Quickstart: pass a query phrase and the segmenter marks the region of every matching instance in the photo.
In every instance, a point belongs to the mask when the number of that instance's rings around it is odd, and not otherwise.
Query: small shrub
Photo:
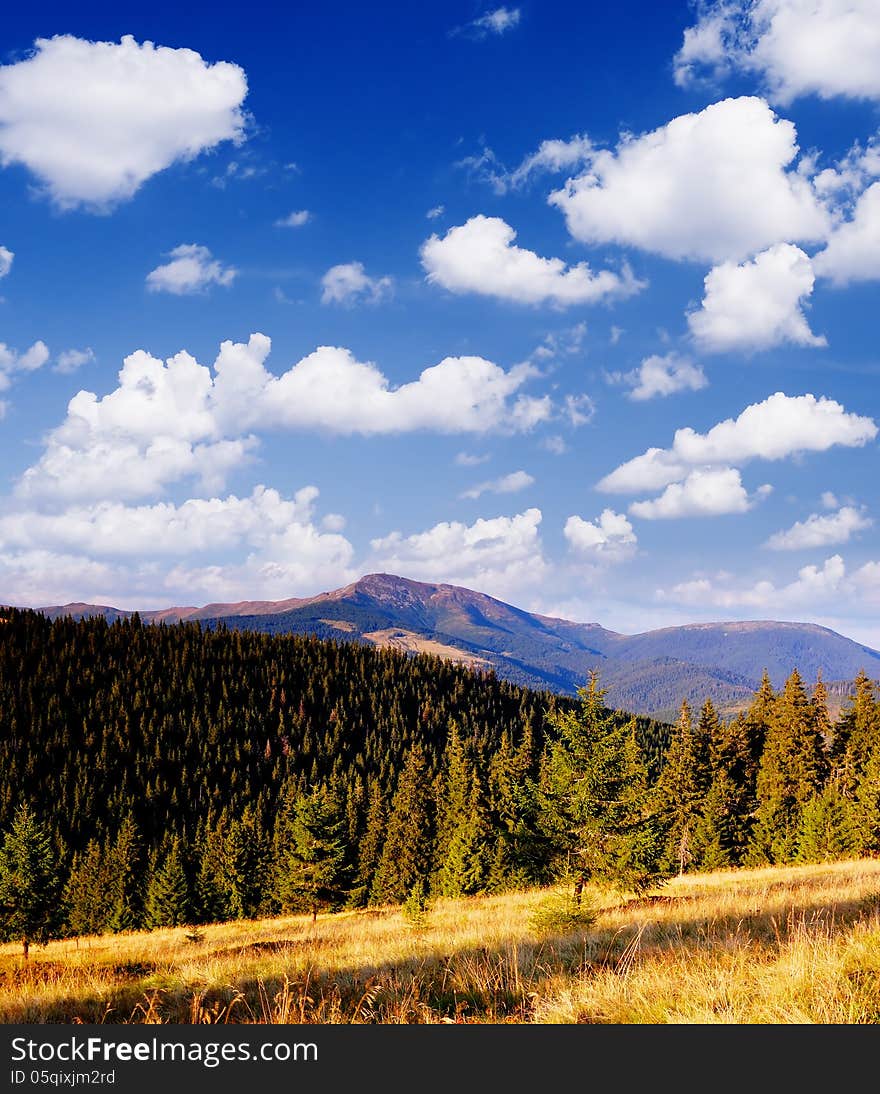
[[[539,934],[564,934],[587,930],[594,925],[597,915],[596,910],[582,900],[578,903],[571,892],[557,892],[543,899],[536,907],[530,918],[530,927]]]

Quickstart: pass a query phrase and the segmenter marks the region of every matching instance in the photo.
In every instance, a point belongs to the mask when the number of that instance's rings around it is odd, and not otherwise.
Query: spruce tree
[[[27,804],[18,808],[0,849],[0,940],[22,942],[24,959],[28,958],[30,944],[43,944],[58,936],[63,914],[59,899],[62,887],[62,876],[59,860],[49,831]]]
[[[542,789],[543,825],[554,844],[556,874],[573,880],[575,900],[579,902],[582,889],[587,882],[624,891],[642,892],[664,881],[669,873],[662,868],[663,832],[659,819],[652,810],[653,797],[649,790],[647,764],[637,741],[635,720],[625,724],[605,707],[596,671],[591,673],[588,685],[579,690],[580,710],[556,713],[549,719],[556,736],[550,745]]]
[[[832,749],[835,762],[835,777],[841,792],[846,797],[852,797],[855,793],[870,755],[880,738],[880,707],[876,699],[874,683],[862,669],[856,678],[853,691],[849,697],[849,703],[842,713],[835,728]]]
[[[348,893],[349,880],[346,821],[338,800],[324,788],[298,796],[292,805],[290,818],[280,837],[279,857],[276,868],[276,892],[282,912],[310,911],[314,922],[321,907],[340,907]]]
[[[796,850],[802,810],[807,801],[821,788],[826,768],[826,762],[821,737],[816,726],[814,710],[805,692],[800,674],[795,669],[786,682],[783,692],[775,702],[762,754],[757,783],[758,806],[749,855],[753,862],[787,863],[793,860]]]
[[[74,856],[65,892],[66,922],[70,931],[76,936],[102,933],[106,926],[108,917],[108,904],[110,885],[103,851],[97,840],[91,840],[83,853]]]
[[[809,799],[803,807],[797,839],[796,860],[802,862],[820,862],[831,861],[845,857],[853,851],[855,841],[846,802],[832,784]]]
[[[427,792],[428,784],[428,767],[423,749],[417,745],[409,751],[393,798],[382,855],[375,876],[371,893],[371,903],[399,903],[406,899],[416,882],[429,877],[432,866],[433,820],[430,796]]]
[[[709,727],[702,727],[695,733],[690,705],[684,699],[656,788],[657,807],[666,831],[666,842],[663,859],[664,865],[682,875],[694,859],[694,839],[709,781],[708,758]]]
[[[120,826],[115,841],[107,857],[108,901],[107,928],[114,933],[134,930],[141,926],[143,915],[143,878],[145,858],[141,836],[133,816],[128,814]]]
[[[854,833],[855,849],[859,854],[875,856],[880,854],[880,739],[868,756],[855,791],[854,800],[851,805],[852,828]]]
[[[182,926],[192,922],[194,917],[190,886],[179,839],[175,836],[171,842],[170,848],[161,865],[151,874],[147,887],[145,905],[145,925],[151,928]]]

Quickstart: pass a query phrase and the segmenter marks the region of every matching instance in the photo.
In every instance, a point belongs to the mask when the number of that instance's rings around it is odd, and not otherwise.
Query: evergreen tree
[[[761,759],[757,782],[758,807],[749,855],[753,862],[783,863],[792,861],[796,851],[802,811],[807,801],[821,788],[826,766],[821,738],[816,726],[813,707],[806,695],[800,674],[794,669],[774,706]]]
[[[862,774],[855,791],[855,799],[851,806],[852,827],[854,835],[854,850],[863,855],[875,856],[880,854],[880,741],[878,741],[867,758]]]
[[[161,866],[152,872],[147,887],[145,906],[145,925],[151,928],[183,926],[193,921],[193,909],[189,882],[179,839],[175,837],[171,842],[170,848]]]
[[[709,764],[711,780],[702,805],[694,836],[695,858],[699,869],[711,870],[741,864],[748,842],[752,816],[755,806],[755,768],[750,745],[749,730],[742,716],[725,725],[720,722],[711,704],[706,704],[701,715],[701,726],[709,737]]]
[[[141,837],[133,816],[129,813],[120,826],[115,842],[107,857],[108,903],[106,925],[109,930],[115,933],[135,930],[142,925],[143,899],[144,852]]]
[[[845,799],[841,797],[835,787],[831,785],[815,795],[806,802],[802,811],[797,839],[796,859],[802,862],[823,862],[843,858],[852,852],[855,842]]]
[[[386,828],[386,813],[384,796],[378,783],[374,781],[369,794],[369,801],[363,835],[359,842],[357,875],[349,902],[354,906],[360,907],[367,903],[374,876],[380,860]]]
[[[399,903],[406,899],[416,882],[430,875],[432,864],[433,821],[430,797],[426,791],[428,784],[428,770],[425,755],[421,747],[415,746],[408,753],[393,800],[388,823],[385,843],[371,892],[371,903]]]
[[[819,670],[811,699],[816,728],[822,739],[823,747],[829,750],[832,744],[833,729],[828,707],[828,691],[823,679],[821,670]]]
[[[74,856],[65,892],[65,905],[67,909],[67,926],[75,936],[101,933],[105,928],[108,916],[108,902],[109,886],[107,872],[101,847],[97,840],[91,840],[83,853]]]
[[[577,902],[586,882],[626,891],[644,892],[668,877],[660,864],[663,847],[663,832],[656,814],[652,814],[646,762],[637,742],[635,721],[622,725],[604,705],[597,672],[592,672],[587,686],[579,689],[580,710],[560,713],[550,720],[556,735],[549,748],[542,795],[544,826],[554,843],[557,875],[572,878]]]
[[[345,898],[350,877],[346,839],[346,821],[338,801],[324,789],[296,797],[292,805],[290,819],[282,831],[276,879],[276,890],[282,912],[310,911],[314,922],[320,907],[339,907]]]
[[[835,728],[832,749],[835,762],[835,777],[841,793],[846,797],[853,797],[870,755],[880,738],[880,706],[876,700],[874,683],[862,669],[856,678],[848,706],[843,712]]]
[[[62,885],[60,864],[48,829],[27,805],[21,805],[15,813],[11,827],[6,833],[0,851],[0,939],[21,942],[27,960],[31,943],[42,944],[58,936],[62,915],[59,899]]]
[[[657,807],[666,829],[666,843],[663,860],[665,866],[683,874],[694,859],[694,838],[709,781],[708,758],[709,727],[702,727],[695,734],[690,705],[684,699],[656,788]]]
[[[252,807],[248,804],[240,818],[233,819],[229,824],[222,852],[219,882],[231,918],[255,918],[263,909],[263,903],[269,888],[268,884],[271,860],[271,845],[266,833],[262,830]]]

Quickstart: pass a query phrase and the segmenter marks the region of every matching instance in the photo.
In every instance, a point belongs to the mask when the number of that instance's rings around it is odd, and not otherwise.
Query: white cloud
[[[717,78],[730,68],[761,74],[774,100],[785,104],[800,96],[814,94],[824,99],[839,96],[856,99],[880,99],[880,13],[875,0],[711,0],[698,8],[700,16],[696,26],[686,29],[683,44],[675,59],[675,79],[684,87],[705,73]]]
[[[0,278],[7,276],[11,270],[14,258],[14,253],[4,246],[0,246]]]
[[[548,569],[538,532],[542,517],[540,509],[532,508],[511,517],[481,518],[469,526],[460,522],[441,522],[424,532],[406,536],[397,531],[371,542],[374,554],[370,567],[419,580],[446,582],[466,586],[501,598],[517,593],[522,587],[540,583]]]
[[[456,456],[454,461],[457,466],[470,467],[477,466],[486,462],[491,458],[488,454],[472,454],[461,450]]]
[[[82,390],[69,402],[65,421],[48,435],[42,457],[22,476],[17,489],[22,496],[55,495],[71,499],[94,497],[140,498],[162,491],[167,484],[196,475],[206,490],[220,490],[227,474],[247,460],[258,442],[251,430],[282,429],[325,429],[336,433],[373,435],[422,430],[471,433],[527,431],[554,413],[549,397],[530,398],[519,391],[534,372],[525,364],[507,371],[479,357],[447,358],[422,372],[418,379],[394,388],[374,364],[358,362],[348,350],[322,346],[277,377],[263,367],[272,345],[267,336],[256,334],[246,343],[223,342],[212,372],[184,350],[163,362],[140,349],[125,359],[117,387],[104,397]]]
[[[546,437],[541,441],[542,447],[554,455],[561,456],[568,450],[566,443],[563,437],[557,434]]]
[[[590,422],[595,415],[596,409],[593,399],[587,394],[574,395],[570,394],[565,396],[564,405],[564,413],[572,427],[577,428]]]
[[[824,491],[821,496],[821,503],[825,509],[832,510],[836,509],[840,507],[840,503],[836,495],[830,491]]]
[[[556,173],[573,169],[588,161],[594,149],[591,140],[585,135],[575,135],[568,139],[547,139],[541,142],[537,150],[526,156],[518,166],[506,176],[506,184],[515,189],[524,184],[534,175],[540,173]]]
[[[709,352],[765,350],[787,342],[806,347],[827,346],[826,338],[813,334],[802,309],[803,301],[813,293],[814,275],[810,260],[802,250],[788,243],[779,243],[741,265],[730,262],[715,267],[705,278],[705,295],[700,309],[692,312],[687,317],[690,330],[699,346]]]
[[[4,343],[0,343],[0,392],[8,390],[12,384],[14,376],[19,373],[26,373],[34,371],[42,367],[50,357],[49,351],[44,342],[38,340],[25,351],[21,353],[9,347]],[[4,418],[7,408],[7,402],[0,400],[0,419]]]
[[[635,553],[638,541],[631,524],[625,515],[617,513],[607,507],[596,520],[591,522],[576,515],[569,516],[565,524],[563,533],[571,548],[596,560],[619,562],[632,557]]]
[[[357,261],[331,267],[322,278],[322,303],[326,304],[330,303],[351,304],[357,302],[377,303],[390,296],[393,290],[393,279],[388,276],[373,278],[366,274],[363,264]]]
[[[309,222],[312,218],[310,211],[305,209],[292,212],[286,216],[275,221],[275,227],[284,227],[295,228],[303,226]]]
[[[452,33],[464,33],[478,40],[494,35],[499,36],[514,28],[519,24],[521,16],[520,9],[501,6],[478,17],[463,27],[457,29]]]
[[[82,365],[94,362],[95,356],[92,348],[88,347],[84,350],[72,349],[65,350],[59,353],[53,371],[63,374],[70,374],[78,370]]]
[[[181,244],[168,253],[171,261],[154,269],[146,276],[147,289],[152,292],[166,292],[177,295],[186,295],[204,292],[213,284],[229,287],[239,272],[233,267],[224,266],[214,258],[209,248],[196,244]]]
[[[660,496],[652,500],[635,502],[629,506],[629,512],[634,516],[649,520],[712,516],[741,513],[748,511],[753,503],[742,483],[740,472],[733,468],[693,469],[682,482],[669,484]],[[766,488],[762,488],[762,493],[767,493]]]
[[[35,41],[34,53],[20,62],[0,67],[0,163],[26,165],[57,206],[106,209],[132,196],[147,179],[177,162],[189,160],[222,141],[242,141],[246,122],[241,106],[248,90],[244,70],[227,62],[208,63],[194,50],[162,47],[124,35],[120,42],[93,42],[63,35]]]
[[[692,468],[709,465],[740,465],[754,459],[779,460],[804,452],[821,452],[835,446],[862,447],[877,436],[878,429],[872,419],[845,411],[842,405],[831,399],[810,394],[792,397],[778,391],[762,402],[750,405],[735,419],[725,419],[703,435],[688,427],[676,430],[671,449],[650,448],[643,454],[621,465],[599,482],[598,489],[609,492],[634,493],[661,488],[684,479]]]
[[[616,373],[611,375],[610,380],[627,384],[631,387],[629,398],[635,401],[646,401],[656,397],[665,397],[683,391],[697,391],[706,387],[708,382],[701,366],[697,365],[673,352],[663,355],[652,355],[644,359],[638,369],[624,374]]]
[[[807,179],[791,167],[798,154],[795,125],[777,117],[763,100],[749,96],[717,102],[698,113],[678,116],[665,126],[641,136],[623,135],[615,151],[597,149],[591,154],[586,170],[550,196],[549,201],[563,211],[571,235],[586,243],[623,243],[675,259],[738,260],[778,242],[819,240],[826,236],[830,221]]]
[[[483,482],[463,492],[460,496],[465,499],[477,499],[485,493],[505,494],[518,492],[533,484],[535,480],[533,476],[522,470],[518,470],[493,480]]]
[[[476,293],[518,303],[535,304],[548,303],[562,307],[630,296],[644,287],[625,265],[620,274],[606,270],[594,273],[584,261],[568,267],[562,259],[544,258],[531,251],[515,245],[516,232],[502,218],[479,215],[469,219],[465,224],[451,228],[442,239],[435,234],[425,241],[420,250],[421,261],[430,281],[456,293]]]
[[[191,499],[177,506],[169,503],[131,507],[108,501],[51,514],[29,511],[8,513],[0,518],[0,595],[8,588],[7,602],[46,603],[51,600],[95,598],[117,604],[140,593],[139,607],[161,596],[185,603],[304,595],[352,580],[353,547],[340,533],[345,522],[337,513],[322,519],[323,532],[316,527],[314,508],[319,491],[306,486],[288,500],[272,489],[258,485],[249,497]],[[216,557],[245,552],[238,560],[199,565],[184,560],[211,553]],[[161,563],[162,556],[179,556],[180,560],[167,572]]]
[[[761,612],[805,608],[813,612],[824,601],[838,602],[841,596],[852,593],[853,586],[846,576],[846,567],[840,555],[835,555],[825,561],[821,568],[814,565],[805,566],[799,570],[797,579],[781,587],[766,579],[750,584],[737,583],[728,575],[721,580],[704,577],[680,583],[667,590],[658,589],[655,594],[657,599],[704,608],[743,609],[757,610]]]
[[[851,219],[837,226],[829,238],[827,247],[813,258],[813,266],[818,276],[828,278],[835,286],[844,286],[853,282],[880,279],[880,183],[874,183],[863,192],[857,202]]]
[[[442,203],[433,207],[427,211],[426,216],[427,219],[436,219],[442,215],[445,211],[445,207]]]
[[[777,551],[810,549],[847,543],[854,533],[867,529],[873,525],[873,520],[866,515],[864,511],[853,506],[843,506],[835,512],[826,515],[812,514],[804,522],[796,522],[789,530],[777,532],[768,539],[764,546]]]

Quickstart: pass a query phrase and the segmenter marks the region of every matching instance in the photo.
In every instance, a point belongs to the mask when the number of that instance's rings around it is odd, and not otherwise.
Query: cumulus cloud
[[[880,279],[880,183],[874,183],[863,192],[856,203],[852,218],[838,225],[829,237],[827,247],[813,258],[813,267],[818,275],[829,279],[835,286],[843,286],[854,282]]]
[[[812,334],[803,310],[803,302],[813,293],[814,277],[810,259],[800,248],[788,243],[780,243],[759,254],[755,258],[740,265],[730,262],[715,267],[705,278],[705,293],[701,308],[687,316],[691,332],[700,348],[709,352],[750,351],[763,350],[785,343],[809,347],[827,346],[826,338]]]
[[[48,435],[41,459],[24,473],[17,487],[21,496],[56,495],[71,498],[103,497],[140,498],[162,491],[168,483],[195,476],[206,490],[220,490],[227,474],[247,460],[257,444],[254,429],[324,429],[335,433],[372,435],[421,430],[470,433],[526,431],[554,413],[549,397],[529,397],[519,391],[534,372],[525,364],[507,371],[480,357],[447,358],[422,372],[418,379],[394,388],[374,364],[358,362],[346,348],[320,347],[277,377],[263,366],[272,345],[266,335],[254,334],[247,343],[223,342],[212,371],[184,350],[164,362],[139,349],[125,359],[115,390],[102,397],[84,389],[69,402],[65,421]]]
[[[58,208],[82,206],[103,211],[132,196],[147,179],[175,163],[188,160],[224,141],[241,142],[247,122],[241,108],[248,89],[244,70],[229,62],[208,63],[194,50],[167,48],[124,36],[119,43],[86,41],[67,34],[36,41],[32,54],[20,62],[0,67],[0,164],[24,164]]]
[[[717,78],[732,68],[761,76],[774,100],[785,104],[798,97],[813,94],[823,98],[880,99],[880,17],[875,0],[710,0],[700,5],[697,25],[686,29],[683,44],[674,61],[675,82],[684,87],[706,75]]]
[[[660,519],[677,519],[687,517],[708,517],[747,512],[752,506],[753,502],[742,483],[740,472],[733,468],[694,469],[681,483],[671,483],[656,499],[636,502],[630,505],[629,512],[634,516],[649,520]],[[758,496],[765,496],[772,488],[765,486],[759,489]]]
[[[447,582],[466,586],[501,598],[516,593],[523,587],[540,582],[548,569],[538,532],[542,517],[540,509],[532,508],[511,517],[481,518],[469,525],[459,522],[441,522],[426,531],[406,536],[397,531],[371,542],[374,555],[370,567],[419,580]]]
[[[855,533],[873,526],[873,520],[866,515],[865,511],[854,506],[842,506],[836,512],[824,515],[812,513],[804,522],[796,522],[789,530],[777,532],[764,543],[767,548],[778,551],[801,550],[835,545],[847,543]]]
[[[644,287],[626,266],[618,273],[606,270],[594,273],[586,262],[581,262],[569,267],[562,259],[540,257],[534,252],[515,245],[516,231],[501,218],[478,215],[468,220],[465,224],[451,228],[442,239],[434,233],[421,247],[420,256],[429,281],[456,293],[476,293],[518,303],[533,304],[549,303],[559,307],[592,303],[630,296]]]
[[[284,227],[295,228],[303,226],[309,222],[312,218],[310,211],[305,209],[292,212],[286,216],[275,221],[275,227]]]
[[[535,480],[533,476],[522,470],[518,470],[493,480],[483,482],[463,492],[460,496],[465,499],[476,499],[486,493],[504,494],[518,492],[533,484]]]
[[[95,356],[91,347],[81,350],[72,348],[59,353],[54,367],[55,372],[63,374],[70,374],[78,370],[81,366],[95,361]]]
[[[650,448],[643,454],[621,465],[599,482],[598,489],[608,492],[634,493],[661,488],[684,479],[694,467],[740,465],[754,459],[779,460],[801,453],[825,451],[835,446],[862,447],[876,438],[878,429],[871,418],[847,412],[842,405],[831,399],[810,394],[792,397],[777,391],[762,402],[750,405],[735,419],[726,419],[702,434],[689,427],[677,429],[670,449]]]
[[[0,246],[0,278],[7,276],[11,270],[14,258],[14,253],[4,246]]]
[[[595,521],[588,521],[576,515],[569,516],[562,533],[572,549],[579,553],[598,561],[620,562],[632,557],[635,553],[638,541],[631,524],[625,515],[617,513],[607,507]]]
[[[152,292],[166,292],[176,295],[190,295],[204,292],[213,284],[229,287],[239,272],[232,266],[223,266],[221,262],[213,258],[211,251],[206,247],[194,244],[181,244],[168,253],[170,261],[157,267],[146,276],[147,289]]]
[[[702,367],[674,352],[663,355],[652,355],[644,359],[638,369],[625,373],[614,373],[609,376],[610,382],[626,384],[631,388],[627,396],[634,401],[646,401],[656,397],[665,397],[683,391],[698,391],[708,386],[708,381],[703,371]]]
[[[833,600],[837,602],[842,595],[852,593],[859,576],[853,575],[854,580],[847,579],[846,565],[839,554],[826,559],[822,566],[809,565],[799,569],[796,580],[780,586],[767,579],[752,583],[738,582],[729,575],[718,578],[701,577],[677,584],[668,590],[657,589],[656,599],[704,608],[711,607],[765,611],[805,607],[812,611],[824,601]],[[864,569],[860,572],[863,580],[869,576]]]
[[[830,226],[829,216],[806,178],[792,167],[798,153],[795,125],[776,116],[764,100],[750,96],[720,101],[698,113],[681,115],[657,130],[639,136],[624,134],[615,150],[597,149],[590,155],[585,171],[550,195],[549,201],[563,212],[571,235],[585,243],[625,243],[672,258],[712,261],[739,260],[781,241],[823,240]]]
[[[322,303],[352,304],[356,302],[377,303],[390,296],[393,290],[393,279],[388,276],[374,278],[367,275],[363,264],[356,261],[331,267],[322,278]]]

